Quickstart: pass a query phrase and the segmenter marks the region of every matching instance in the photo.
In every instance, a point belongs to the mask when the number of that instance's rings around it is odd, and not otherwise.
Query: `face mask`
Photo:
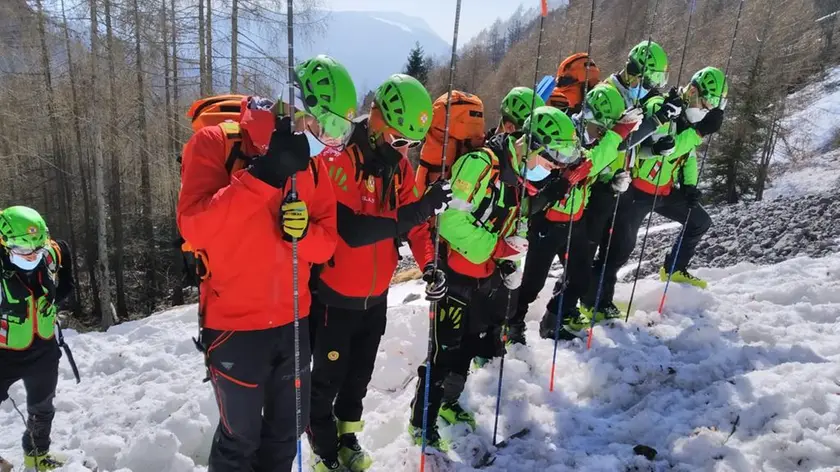
[[[643,98],[650,91],[643,87],[641,83],[637,85],[628,89],[631,100],[639,100]]]
[[[693,123],[697,123],[701,121],[705,117],[708,112],[706,109],[690,107],[685,109],[686,118],[687,118],[689,122]]]
[[[38,252],[35,260],[30,261],[20,256],[13,253],[10,254],[10,262],[21,269],[25,271],[30,271],[36,268],[40,262],[43,256],[43,252]]]
[[[315,157],[319,155],[326,147],[321,141],[310,132],[307,130],[302,131],[306,137],[309,147],[309,151],[310,157]]]
[[[529,181],[536,182],[541,181],[548,177],[551,171],[547,169],[539,164],[538,164],[532,169],[526,169],[525,178]]]

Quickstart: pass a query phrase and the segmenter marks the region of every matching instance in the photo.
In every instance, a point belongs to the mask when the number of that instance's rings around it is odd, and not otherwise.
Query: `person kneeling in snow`
[[[219,407],[220,419],[210,452],[209,472],[291,470],[296,454],[296,443],[302,431],[296,431],[296,416],[300,414],[302,430],[309,415],[309,368],[310,348],[308,331],[310,296],[308,285],[311,264],[325,263],[333,254],[337,240],[335,197],[325,170],[313,158],[326,146],[342,148],[351,133],[356,107],[356,89],[346,69],[329,56],[317,56],[295,67],[297,87],[294,96],[285,98],[287,103],[294,106],[294,129],[303,131],[292,133],[292,116],[276,116],[274,110],[282,107],[251,96],[240,115],[241,149],[251,165],[229,176],[225,165],[228,158],[223,125],[203,127],[184,145],[182,183],[177,210],[178,226],[187,241],[206,254],[207,274],[201,283],[199,313],[201,332],[199,340]],[[297,244],[298,269],[297,280],[298,295],[293,292],[294,240]],[[299,314],[299,346],[295,346],[294,314]],[[296,389],[300,389],[300,411],[296,411]],[[300,373],[295,371],[295,358],[302,360]]]
[[[57,312],[60,306],[71,301],[74,287],[69,246],[64,242],[51,240],[46,223],[36,210],[22,206],[12,206],[0,212],[0,271],[0,357],[0,403],[9,398],[8,393],[10,386],[19,380],[24,382],[28,415],[27,428],[22,437],[25,472],[46,471],[62,467],[64,460],[57,455],[50,453],[50,434],[55,411],[53,404],[57,384],[61,337],[57,319]]]
[[[446,290],[442,271],[433,269],[434,249],[429,230],[429,218],[444,210],[452,196],[448,181],[436,180],[421,197],[415,185],[415,176],[407,157],[408,149],[419,145],[431,126],[432,100],[420,81],[403,74],[394,74],[377,88],[369,116],[356,119],[354,132],[346,149],[340,153],[325,152],[319,158],[325,164],[337,198],[338,243],[335,254],[321,270],[312,311],[311,329],[313,346],[312,401],[308,437],[317,459],[312,470],[319,472],[342,470],[361,472],[371,467],[373,460],[360,446],[356,434],[363,430],[363,401],[373,372],[379,345],[386,328],[387,300],[390,281],[398,262],[398,238],[406,233],[416,261],[424,270],[424,280],[431,283],[429,298],[440,299]]]

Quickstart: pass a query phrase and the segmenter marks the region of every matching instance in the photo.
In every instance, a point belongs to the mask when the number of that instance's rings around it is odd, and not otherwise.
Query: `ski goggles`
[[[661,87],[665,86],[668,82],[669,78],[669,72],[666,70],[659,71],[653,70],[648,70],[643,71],[645,76],[643,81],[643,85],[648,88]]]
[[[411,149],[419,146],[422,142],[418,140],[412,140],[402,137],[397,137],[392,133],[389,132],[384,134],[386,138],[386,142],[392,147],[396,149],[400,149],[404,147],[407,147]]]
[[[331,111],[323,105],[308,105],[308,102],[317,104],[317,100],[313,95],[307,102],[297,82],[294,87],[294,93],[291,100],[284,96],[283,101],[292,105],[296,111],[295,116],[307,115],[313,117],[317,122],[317,126],[309,125],[309,129],[325,146],[341,149],[346,145],[352,135],[354,127],[352,110],[347,112],[347,116],[342,116]],[[284,93],[288,95],[289,85],[287,82]]]
[[[567,164],[572,163],[578,160],[581,154],[579,149],[575,142],[570,140],[559,141],[552,143],[547,146],[542,144],[538,139],[532,139],[530,149],[534,152],[538,152],[543,157],[556,164]]]
[[[709,94],[705,94],[707,95],[701,96],[701,103],[703,107],[710,110],[715,108],[719,108],[724,111],[728,102],[727,97],[716,96]]]
[[[46,249],[43,247],[35,248],[23,246],[7,245],[6,247],[9,253],[26,258],[31,258],[35,256]]]

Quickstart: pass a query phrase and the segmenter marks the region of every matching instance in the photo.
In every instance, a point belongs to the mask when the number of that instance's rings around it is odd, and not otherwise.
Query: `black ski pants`
[[[582,304],[590,307],[594,305],[603,264],[597,261],[603,258],[609,248],[610,253],[617,251],[620,244],[616,237],[610,238],[610,229],[613,222],[612,218],[615,210],[616,201],[619,197],[609,183],[598,182],[592,185],[590,198],[585,215],[589,248],[588,261],[592,269],[592,274],[589,280],[589,285],[581,299]],[[606,299],[604,291],[606,284],[602,284],[602,292],[599,307],[605,306],[602,302]],[[619,223],[617,214],[615,224]],[[608,300],[612,300],[611,293]],[[620,207],[618,211],[622,211]]]
[[[606,268],[602,300],[612,302],[618,270],[628,262],[636,244],[638,234],[644,218],[652,211],[672,221],[685,223],[684,236],[678,252],[679,237],[677,237],[671,250],[666,256],[663,264],[668,270],[675,261],[675,270],[686,270],[700,241],[711,226],[711,218],[702,206],[698,205],[690,209],[685,200],[684,195],[679,189],[674,188],[669,195],[657,197],[654,208],[654,196],[631,186],[621,197],[614,237],[614,245],[606,261]],[[596,273],[605,263],[599,256],[594,265]]]
[[[20,352],[8,351],[0,353],[0,404],[9,398],[8,391],[15,382],[22,380],[26,391],[27,427],[22,436],[22,448],[26,454],[43,454],[49,451],[51,442],[50,435],[55,412],[53,401],[55,395],[58,377],[58,365],[61,353],[55,340],[45,341],[39,339],[37,350]]]
[[[211,446],[208,472],[290,472],[296,455],[296,443],[309,418],[310,370],[309,319],[304,317],[300,322],[300,365],[301,431],[296,431],[294,324],[290,324],[272,329],[249,331],[221,331],[205,329],[202,336],[207,355],[208,367],[220,414],[220,421]]]
[[[313,305],[310,329],[313,337],[313,361],[310,424],[308,432],[310,442],[316,454],[323,458],[336,460],[338,452],[338,434],[336,421],[355,422],[362,419],[363,402],[373,372],[380,341],[386,329],[387,303],[380,303],[365,310],[355,310],[323,305],[316,301]]]
[[[434,323],[428,410],[427,425],[435,425],[442,401],[456,401],[464,388],[471,360],[477,356],[492,358],[498,356],[504,348],[500,334],[500,328],[504,320],[507,297],[507,292],[498,273],[484,279],[475,279],[447,271],[448,291],[446,297],[438,303]],[[418,428],[422,427],[424,410],[426,362],[417,369],[419,378],[412,405],[411,424]]]
[[[560,314],[567,314],[575,309],[579,299],[588,287],[591,271],[587,234],[586,211],[582,219],[575,222],[552,222],[542,217],[535,217],[529,228],[529,246],[524,268],[523,280],[517,302],[517,310],[510,324],[523,324],[530,304],[536,300],[540,291],[544,287],[554,257],[558,256],[565,267],[566,273],[565,280],[566,286],[563,292],[563,278],[557,280],[553,291],[553,295],[545,310],[555,315],[560,308]],[[566,259],[568,236],[570,225],[572,233],[568,253],[568,262]],[[559,297],[563,293],[563,306],[559,307]]]

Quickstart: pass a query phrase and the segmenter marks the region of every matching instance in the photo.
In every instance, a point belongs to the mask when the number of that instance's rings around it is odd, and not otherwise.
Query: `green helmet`
[[[621,94],[617,89],[610,85],[604,84],[599,84],[587,93],[586,98],[584,112],[584,119],[593,122],[606,128],[611,128],[616,121],[621,117],[625,110],[625,102]]]
[[[631,75],[636,76],[642,76],[649,86],[661,87],[667,84],[668,80],[668,61],[667,56],[664,50],[658,43],[651,41],[643,41],[631,49],[628,58],[628,63],[626,71]]]
[[[702,98],[715,108],[725,108],[728,91],[728,85],[724,74],[720,69],[713,67],[705,67],[694,74],[690,82],[696,87]]]
[[[0,241],[6,248],[20,248],[32,250],[43,248],[46,244],[49,237],[49,232],[45,221],[37,211],[31,208],[23,206],[12,206],[0,212]]]
[[[328,139],[346,141],[352,133],[352,120],[356,117],[357,95],[355,86],[346,68],[334,59],[325,55],[319,55],[307,60],[295,68],[298,82],[300,86],[302,104],[298,104],[304,108],[306,112],[317,119],[321,127],[321,134]]]
[[[422,140],[430,129],[433,106],[431,98],[427,90],[417,79],[405,74],[393,74],[381,84],[375,93],[374,103],[381,113],[386,124],[397,131],[405,137],[414,140]]]
[[[518,129],[524,129],[523,126],[526,120],[530,115],[533,108],[545,106],[544,100],[538,95],[536,95],[533,89],[525,87],[513,87],[502,100],[500,108],[501,113],[504,118],[512,121]]]
[[[541,106],[534,109],[533,113],[526,119],[523,125],[523,130],[531,133],[531,150],[542,150],[543,155],[557,163],[572,163],[580,156],[577,144],[577,137],[574,123],[567,115],[557,108],[548,106]]]

